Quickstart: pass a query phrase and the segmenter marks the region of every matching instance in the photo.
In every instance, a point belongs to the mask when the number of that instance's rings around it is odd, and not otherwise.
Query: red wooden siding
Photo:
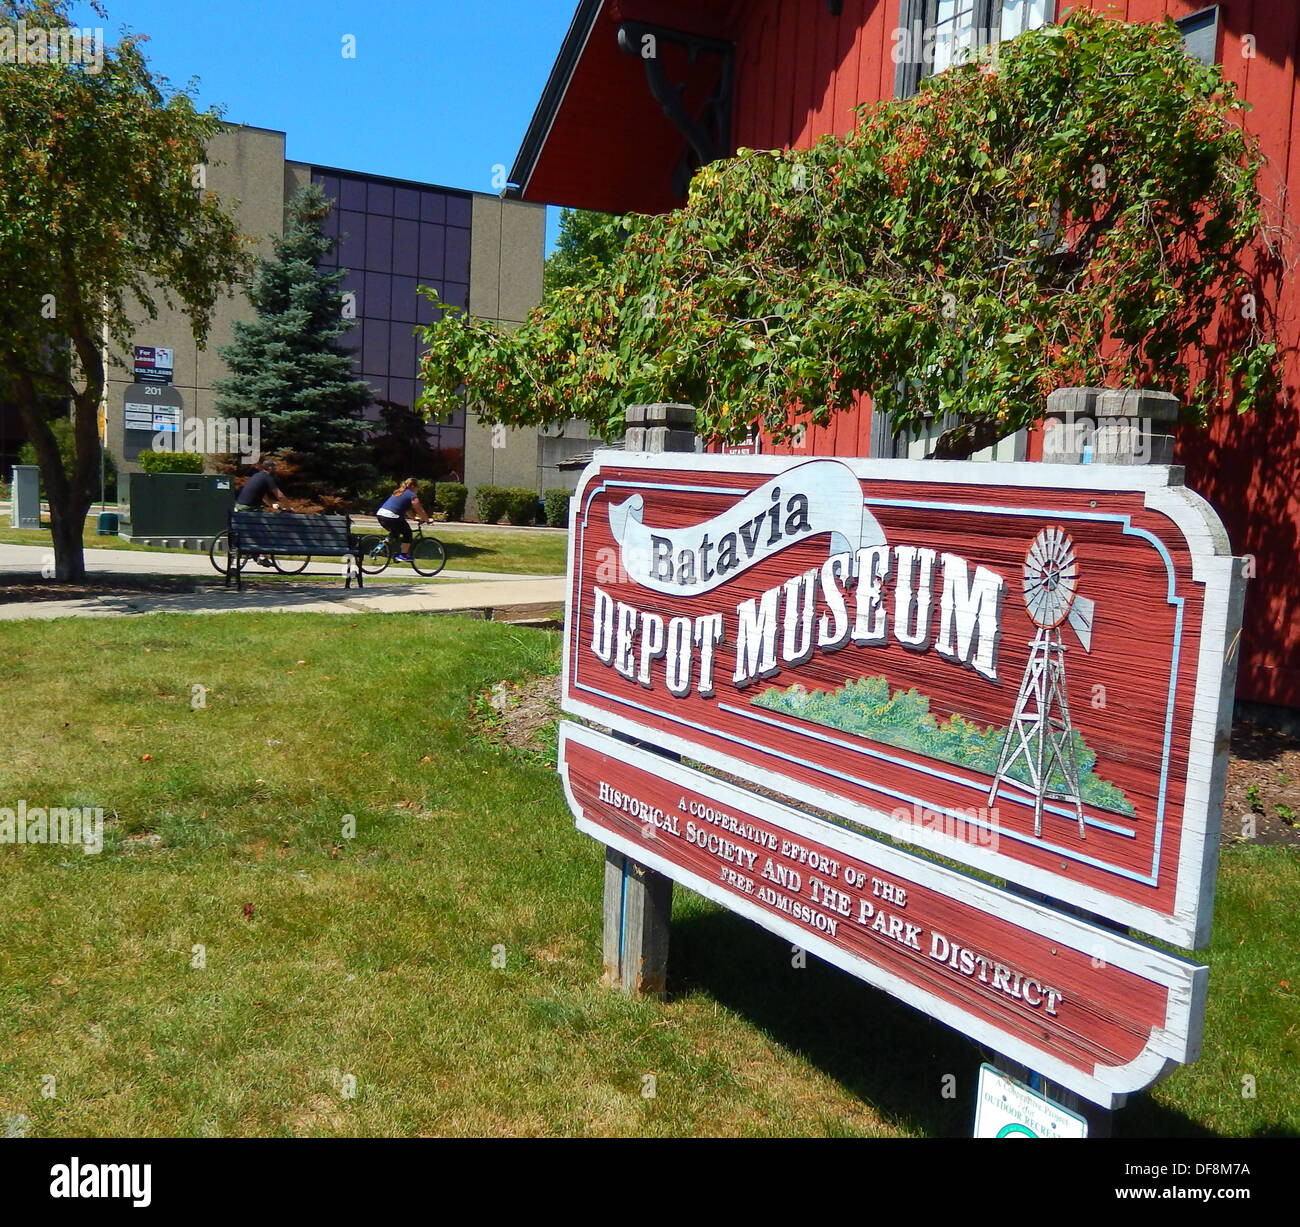
[[[1300,707],[1300,537],[1300,322],[1300,299],[1292,281],[1280,296],[1287,351],[1286,398],[1271,411],[1243,419],[1224,412],[1203,429],[1183,429],[1177,459],[1188,467],[1188,482],[1216,507],[1229,530],[1235,552],[1253,555],[1256,575],[1248,590],[1238,692],[1243,699]],[[899,0],[844,0],[842,15],[834,18],[821,0],[751,0],[732,9],[736,47],[734,146],[758,148],[809,147],[825,132],[846,133],[855,123],[854,106],[894,96],[893,32],[899,23]],[[1296,112],[1295,68],[1300,27],[1300,7],[1295,0],[1222,0],[1220,7],[1220,62],[1253,109],[1245,120],[1270,162],[1262,188],[1266,197],[1280,200],[1287,181],[1300,181],[1300,154],[1293,141]],[[784,446],[772,450],[799,454],[867,455],[871,413],[865,406],[857,412],[808,431],[803,450]],[[1089,7],[1131,20],[1149,22],[1185,17],[1206,7],[1204,0],[1089,0]],[[1256,56],[1243,55],[1246,34],[1256,37]],[[1031,439],[1030,455],[1042,454]],[[1062,14],[1076,5],[1061,3]]]

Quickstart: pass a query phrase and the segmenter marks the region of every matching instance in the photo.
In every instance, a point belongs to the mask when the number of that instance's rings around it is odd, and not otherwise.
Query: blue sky
[[[179,88],[197,76],[199,104],[222,106],[226,120],[285,131],[288,159],[490,192],[495,165],[511,166],[578,0],[195,0],[106,0],[107,23],[80,2],[72,11],[82,26],[103,26],[109,43],[116,42],[122,26],[150,36],[146,51],[154,71]],[[553,241],[559,211],[549,209],[548,248]],[[342,55],[346,35],[355,37],[355,59]]]

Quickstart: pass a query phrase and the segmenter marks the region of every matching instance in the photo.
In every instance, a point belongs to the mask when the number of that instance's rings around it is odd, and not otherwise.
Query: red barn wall
[[[1235,553],[1252,556],[1256,576],[1249,584],[1239,670],[1238,698],[1300,708],[1300,519],[1300,293],[1293,278],[1284,288],[1280,305],[1286,352],[1285,395],[1271,410],[1244,417],[1222,412],[1204,428],[1182,429],[1177,460],[1187,467],[1187,483],[1214,504],[1229,532]],[[855,106],[894,97],[893,31],[898,27],[900,0],[843,0],[843,14],[832,16],[824,0],[739,0],[731,9],[736,46],[733,142],[737,148],[809,147],[823,133],[845,134],[855,123]],[[1296,61],[1300,46],[1300,4],[1295,0],[1220,0],[1220,64],[1252,107],[1245,124],[1259,140],[1270,165],[1260,186],[1266,198],[1281,201],[1287,183],[1300,175],[1300,153],[1292,139],[1296,121]],[[810,428],[802,454],[869,455],[870,410],[865,407],[822,428]],[[1086,0],[1087,6],[1132,21],[1178,19],[1207,7],[1207,0]],[[1062,14],[1077,4],[1058,3]]]

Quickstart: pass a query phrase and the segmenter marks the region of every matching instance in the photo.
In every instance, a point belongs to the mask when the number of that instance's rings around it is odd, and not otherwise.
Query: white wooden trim
[[[1026,488],[1096,489],[1106,491],[1139,491],[1184,485],[1184,469],[1180,466],[1066,465],[1020,462],[953,460],[921,460],[805,455],[722,455],[706,453],[660,454],[604,449],[596,450],[574,493],[579,498],[588,482],[600,474],[601,466],[630,469],[663,469],[667,467],[684,472],[724,471],[775,474],[812,459],[834,459],[850,468],[859,478],[937,484],[1005,485]]]

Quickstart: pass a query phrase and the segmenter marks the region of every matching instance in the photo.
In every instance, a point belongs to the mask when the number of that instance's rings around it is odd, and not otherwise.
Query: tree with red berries
[[[468,397],[485,420],[530,426],[583,417],[606,436],[620,432],[624,404],[663,401],[692,403],[706,437],[738,441],[756,426],[778,440],[871,398],[896,429],[920,429],[933,415],[957,414],[957,425],[939,437],[935,456],[964,457],[1042,418],[1046,393],[1061,385],[1151,385],[1175,392],[1194,418],[1223,403],[1244,411],[1266,403],[1279,387],[1278,348],[1271,315],[1282,259],[1255,182],[1262,157],[1240,123],[1244,106],[1218,70],[1189,59],[1175,26],[1128,25],[1076,9],[1063,24],[1030,32],[1001,47],[996,59],[959,66],[926,81],[916,98],[862,108],[859,125],[846,138],[824,137],[811,150],[741,151],[696,173],[686,206],[664,216],[622,218],[627,242],[584,283],[557,290],[514,332],[451,310],[424,331],[425,410],[452,413]]]

